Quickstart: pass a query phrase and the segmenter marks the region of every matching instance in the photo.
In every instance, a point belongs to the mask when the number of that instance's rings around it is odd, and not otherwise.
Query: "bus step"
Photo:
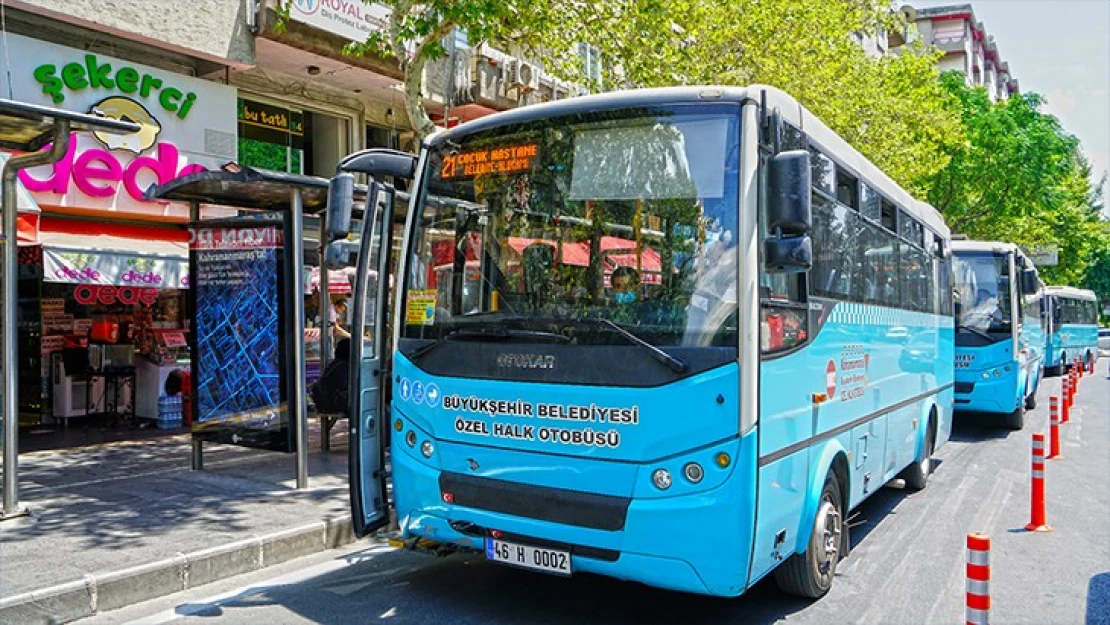
[[[438,557],[444,557],[459,550],[456,546],[448,544],[443,544],[427,539],[418,537],[414,537],[407,539],[402,538],[400,532],[390,532],[383,537],[390,546],[399,549],[434,555]]]

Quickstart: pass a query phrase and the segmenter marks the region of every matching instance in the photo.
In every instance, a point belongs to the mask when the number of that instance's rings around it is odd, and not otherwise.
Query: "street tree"
[[[664,0],[608,0],[601,2],[564,0],[374,0],[392,9],[387,30],[373,32],[366,41],[348,45],[346,51],[352,54],[373,54],[396,60],[403,74],[406,98],[406,110],[417,134],[423,138],[435,130],[423,104],[424,88],[423,79],[426,63],[446,57],[445,38],[457,29],[465,33],[469,46],[486,44],[530,58],[543,59],[545,70],[561,79],[598,89],[600,84],[592,84],[579,57],[579,45],[590,42],[611,67],[622,67],[629,75],[637,77],[658,77],[664,56],[645,55],[641,42],[654,41],[664,50],[676,49],[671,42],[679,37],[671,27]]]
[[[1059,284],[1078,284],[1096,252],[1109,241],[1107,225],[1100,217],[1098,196],[1090,180],[1090,168],[1081,153],[1079,141],[1063,129],[1056,118],[1041,111],[1043,99],[1035,93],[1026,93],[993,103],[983,88],[969,86],[960,72],[946,72],[940,84],[959,101],[959,118],[965,129],[966,141],[948,146],[948,166],[927,180],[929,202],[941,211],[953,231],[978,239],[1009,241],[1030,249],[1042,246],[1056,246],[1060,264],[1041,270],[1047,282]]]
[[[654,84],[654,79],[689,84],[769,84],[788,92],[901,185],[921,197],[927,189],[920,183],[947,165],[947,147],[961,140],[961,130],[951,97],[938,85],[937,53],[914,43],[904,47],[900,55],[870,56],[859,43],[867,37],[886,37],[886,33],[907,28],[900,15],[892,14],[886,0],[856,0],[852,2],[798,2],[794,0],[738,0],[728,3],[676,0],[669,4],[682,36],[667,55],[680,69],[669,73],[655,67],[632,75],[643,83]]]

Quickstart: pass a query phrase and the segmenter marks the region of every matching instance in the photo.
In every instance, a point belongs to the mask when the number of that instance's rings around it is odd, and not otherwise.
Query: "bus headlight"
[[[704,476],[704,470],[697,462],[690,462],[685,465],[683,469],[683,474],[688,481],[694,484],[700,483]]]
[[[996,378],[997,378],[1001,377],[1002,373],[999,369],[995,369],[994,371],[993,369],[992,375]]]
[[[424,441],[421,445],[421,451],[422,455],[426,458],[430,458],[433,454],[434,448],[433,444],[429,441]]]
[[[411,447],[415,447],[417,438],[415,431],[409,430],[406,434],[405,439],[406,443]]]
[[[652,481],[657,488],[661,490],[667,490],[672,484],[672,475],[665,469],[661,468],[654,471],[652,475]]]

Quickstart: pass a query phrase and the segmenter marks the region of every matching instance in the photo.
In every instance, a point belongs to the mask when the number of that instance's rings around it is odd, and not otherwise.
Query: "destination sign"
[[[538,144],[528,143],[445,155],[441,171],[441,179],[470,178],[493,174],[507,174],[531,170],[538,155]]]

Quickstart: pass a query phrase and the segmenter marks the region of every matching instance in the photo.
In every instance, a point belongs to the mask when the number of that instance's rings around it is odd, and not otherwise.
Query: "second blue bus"
[[[1043,375],[1045,337],[1042,298],[1043,285],[1032,262],[1018,246],[1011,243],[956,240],[952,243],[954,256],[953,269],[957,299],[955,409],[960,410],[993,413],[1001,416],[1004,426],[1019,431],[1024,426],[1024,411],[1035,407],[1037,390]]]

